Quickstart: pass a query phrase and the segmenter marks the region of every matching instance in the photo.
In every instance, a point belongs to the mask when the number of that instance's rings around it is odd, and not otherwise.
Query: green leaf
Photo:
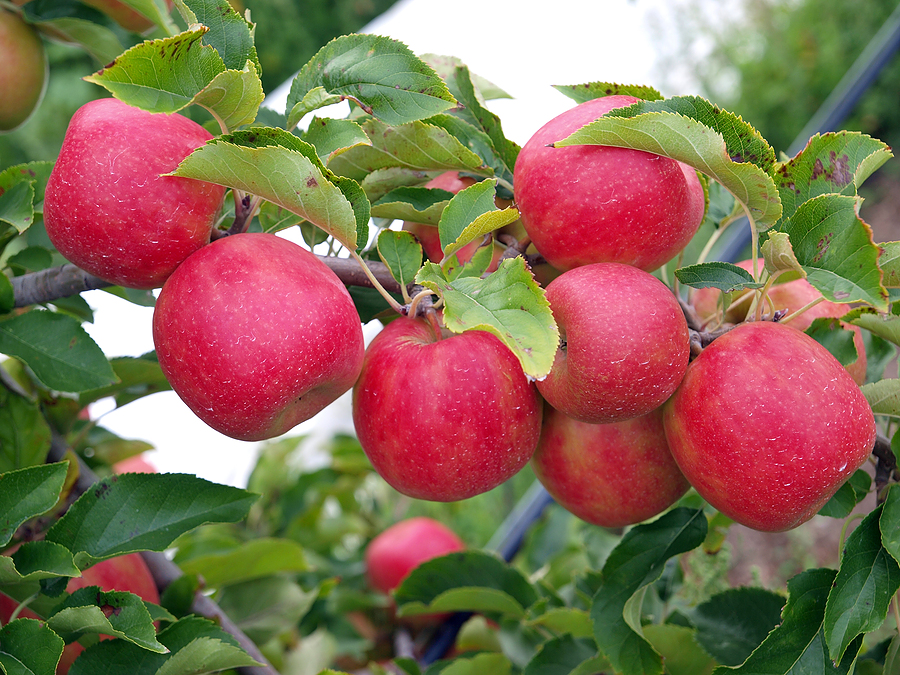
[[[764,284],[755,282],[750,272],[731,263],[714,261],[686,266],[678,269],[674,273],[680,282],[694,288],[704,288],[713,287],[725,292],[730,292],[753,288],[761,288]]]
[[[844,366],[854,363],[859,357],[854,340],[854,333],[842,327],[841,320],[832,317],[816,318],[805,332],[812,337],[823,346]]]
[[[0,314],[4,314],[10,312],[15,306],[15,290],[9,277],[5,274],[0,274]]]
[[[215,588],[283,572],[302,572],[308,569],[303,548],[295,542],[286,539],[261,538],[247,541],[238,548],[230,551],[195,557],[178,564],[186,574],[197,574],[202,576],[208,587]]]
[[[717,663],[694,641],[695,631],[688,627],[670,624],[650,624],[643,628],[644,636],[652,646],[664,658],[666,675],[709,675]]]
[[[314,146],[319,157],[326,163],[331,160],[333,156],[339,154],[349,148],[361,145],[371,146],[371,142],[360,124],[352,120],[314,117],[302,137],[307,142]]]
[[[554,607],[528,621],[528,625],[543,626],[558,634],[563,633],[570,634],[576,638],[593,636],[593,630],[589,613],[583,610],[571,607]]]
[[[818,513],[823,516],[842,519],[848,517],[858,503],[864,499],[871,488],[872,480],[871,476],[861,469],[854,472],[840,487]]]
[[[888,308],[888,295],[881,283],[881,272],[877,264],[879,249],[873,241],[871,229],[858,216],[859,198],[827,194],[810,199],[799,206],[795,213],[781,224],[780,229],[788,234],[797,259],[807,274],[807,279],[829,300],[836,302],[865,302],[882,311]]]
[[[152,619],[142,599],[137,595],[126,592],[104,592],[97,586],[89,586],[77,590],[65,599],[59,606],[54,614],[48,618],[47,623],[55,632],[73,639],[81,635],[92,633],[99,633],[124,639],[152,652],[165,653],[167,648],[157,641]]]
[[[188,24],[202,24],[209,29],[203,40],[205,45],[210,45],[218,51],[227,69],[241,69],[249,59],[258,72],[261,68],[254,45],[253,32],[254,26],[228,4],[207,0],[185,0],[188,11],[181,10]]]
[[[0,511],[3,515],[3,519],[0,523],[0,548],[5,547],[10,541],[18,527],[28,520],[49,511],[58,501],[67,473],[68,461],[36,466],[0,473]],[[7,445],[4,438],[2,445]]]
[[[68,675],[117,675],[122,672],[131,675],[155,675],[169,657],[165,654],[154,653],[125,640],[102,640],[86,649],[75,661],[70,668]]]
[[[69,316],[42,310],[34,310],[0,322],[0,352],[21,359],[31,368],[37,378],[48,387],[59,391],[76,392],[107,386],[116,382],[116,377],[104,354],[76,320]]]
[[[425,118],[448,109],[456,103],[445,84],[433,69],[415,55],[401,42],[381,36],[352,34],[336,38],[321,48],[293,79],[287,101],[288,128],[294,127],[308,110],[298,105],[311,90],[320,87],[330,94],[352,99],[369,112],[392,126]]]
[[[442,248],[445,254],[445,260],[471,242],[482,238],[487,234],[513,222],[518,219],[518,210],[514,208],[498,210],[495,205],[497,179],[487,179],[462,190],[453,197],[443,212],[438,226]]]
[[[411,233],[391,230],[383,230],[379,235],[377,241],[377,249],[380,258],[388,267],[393,277],[404,288],[414,282],[417,273],[421,267],[423,258],[422,246]]]
[[[8,167],[0,172],[0,194],[12,187],[21,183],[31,183],[34,187],[35,202],[43,201],[46,184],[54,165],[52,161],[33,161]]]
[[[887,615],[891,599],[900,586],[900,565],[882,545],[879,523],[882,507],[878,507],[864,518],[849,536],[842,552],[841,563],[833,588],[828,597],[824,621],[825,636],[831,658],[836,662],[842,659],[847,648],[856,637],[881,626]]]
[[[116,384],[105,387],[85,391],[80,394],[78,400],[82,407],[100,399],[113,397],[117,408],[151,394],[172,389],[161,370],[154,352],[138,357],[118,357],[110,360],[110,364],[118,380]]]
[[[495,335],[517,356],[526,374],[540,379],[549,373],[559,344],[559,334],[543,290],[536,283],[524,260],[520,258],[502,260],[497,270],[486,278],[464,277],[449,281],[443,275],[440,266],[427,261],[415,280],[442,296],[445,302],[444,321],[447,328],[456,333],[474,329],[487,331]]]
[[[568,675],[577,668],[587,661],[594,661],[598,659],[597,647],[592,639],[584,638],[576,638],[570,635],[565,635],[549,639],[540,646],[539,650],[524,669],[522,675]],[[607,665],[592,664],[593,672],[601,672]]]
[[[856,195],[859,187],[873,172],[892,156],[890,148],[882,142],[857,132],[842,131],[813,136],[802,151],[786,162],[777,164],[773,173],[783,206],[782,219],[790,218],[802,203],[813,197],[829,193]]]
[[[663,672],[661,657],[625,618],[624,613],[634,599],[650,584],[659,578],[668,559],[702,545],[707,532],[707,521],[702,511],[679,507],[670,511],[655,521],[637,526],[627,532],[606,560],[601,572],[600,586],[593,598],[591,613],[594,629],[594,636],[601,651],[609,660],[615,670],[625,675],[650,675]]]
[[[863,640],[857,637],[846,651],[840,663],[836,664],[829,657],[822,624],[825,613],[826,602],[837,572],[827,569],[809,569],[788,580],[788,599],[782,614],[782,621],[742,665],[736,668],[718,667],[713,675],[776,673],[791,675],[822,674],[849,675]]]
[[[17,619],[0,628],[0,665],[10,675],[21,673],[25,675],[49,675],[55,672],[56,666],[62,654],[65,645],[64,641],[43,623],[33,619]]]
[[[879,414],[900,417],[900,379],[886,379],[863,385],[861,390],[873,410],[874,414]]]
[[[482,166],[477,169],[477,173],[481,175],[492,175],[501,180],[501,188],[505,190],[504,197],[511,197],[512,173],[512,168],[507,164],[507,160],[495,149],[493,140],[484,130],[456,115],[444,113],[430,117],[425,122],[443,129],[452,135],[466,147],[481,158]],[[513,151],[517,154],[519,147],[513,144]]]
[[[51,444],[51,430],[37,402],[27,399],[0,385],[0,471],[4,472],[30,467],[44,463]]]
[[[254,122],[259,108],[265,97],[260,77],[257,68],[252,61],[248,61],[242,70],[227,70],[216,75],[210,83],[194,97],[193,102],[209,110],[226,129],[234,129]]]
[[[463,656],[456,659],[444,668],[440,669],[440,675],[487,675],[509,675],[512,671],[511,663],[505,655],[496,653],[480,653],[471,657]],[[433,673],[430,668],[426,675]]]
[[[172,113],[185,108],[226,68],[219,53],[212,47],[203,44],[203,38],[209,29],[205,27],[199,27],[168,38],[146,41],[131,48],[119,56],[108,66],[83,79],[104,87],[116,97],[129,104],[153,112]]]
[[[0,584],[16,584],[28,581],[36,581],[58,577],[69,577],[80,576],[81,572],[75,565],[71,552],[66,548],[51,542],[39,540],[24,543],[10,556],[0,556]]]
[[[218,639],[201,637],[195,639],[170,657],[157,672],[157,675],[191,675],[214,672],[235,668],[245,668],[260,665],[255,660],[239,647]]]
[[[71,16],[67,16],[33,22],[37,29],[54,35],[66,41],[76,44],[93,58],[99,64],[106,64],[111,62],[126,49],[114,31],[93,21]]]
[[[124,474],[103,479],[82,495],[56,523],[47,530],[46,539],[64,545],[75,554],[76,564],[83,568],[85,562],[93,562],[130,552],[147,550],[164,551],[178,536],[203,524],[215,522],[235,522],[245,517],[257,496],[240,489],[216,484],[188,474]],[[121,523],[118,527],[110,528],[108,523]]]
[[[760,232],[774,225],[781,217],[781,204],[775,183],[769,174],[774,164],[774,151],[754,129],[735,116],[698,97],[679,97],[655,102],[640,102],[626,108],[614,109],[599,119],[583,127],[565,139],[555,143],[556,147],[584,144],[595,144],[631,148],[669,157],[686,163],[722,184],[746,207]]]
[[[878,263],[883,272],[883,284],[887,287],[892,288],[896,288],[900,287],[900,242],[883,242],[878,244],[881,250],[878,260]]]
[[[880,521],[881,541],[884,547],[896,561],[900,564],[900,489],[895,488],[892,484],[885,493]]]
[[[421,564],[408,575],[394,593],[394,598],[401,615],[414,614],[435,610],[439,606],[444,609],[464,609],[479,610],[474,605],[483,605],[483,611],[504,611],[520,619],[524,614],[524,610],[537,600],[537,592],[523,575],[493,554],[480,551],[465,551],[435,558]]]
[[[442,79],[446,80],[454,75],[455,69],[465,65],[458,57],[433,54],[420,54],[420,58],[433,68]],[[509,99],[513,97],[497,85],[478,75],[471,74],[471,79],[477,95],[481,101],[505,98]]]
[[[419,186],[440,173],[436,171],[426,171],[410,168],[394,166],[382,169],[377,169],[365,175],[360,184],[371,201],[377,201],[397,188]]]
[[[351,250],[355,250],[357,243],[366,243],[369,214],[368,202],[359,185],[351,180],[335,176],[322,165],[314,148],[287,131],[266,127],[257,127],[213,139],[186,157],[171,175],[200,179],[238,189],[264,198],[312,222]]]
[[[5,222],[13,226],[20,234],[28,229],[34,222],[34,187],[32,183],[23,181],[17,183],[6,189],[0,188],[0,222]]]
[[[785,603],[785,596],[760,588],[733,588],[717,594],[699,605],[690,614],[690,619],[697,631],[695,640],[712,656],[723,665],[734,666],[741,664],[763,641],[772,629],[780,623],[782,609]]]
[[[284,576],[274,576],[230,585],[221,590],[216,597],[217,603],[222,610],[247,636],[258,644],[263,644],[273,637],[284,632],[286,626],[296,625],[309,611],[319,595],[318,587],[306,592],[294,581]]]
[[[579,104],[599,98],[614,95],[626,95],[650,101],[662,99],[662,95],[653,87],[641,85],[626,85],[603,82],[590,82],[585,84],[571,85],[551,85],[557,90]]]
[[[421,223],[437,226],[440,221],[441,215],[449,202],[453,198],[453,194],[444,190],[419,187],[400,187],[392,190],[372,205],[372,216]]]

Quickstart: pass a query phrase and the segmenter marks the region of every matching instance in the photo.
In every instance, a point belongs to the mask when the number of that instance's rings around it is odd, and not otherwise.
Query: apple
[[[212,137],[202,126],[178,114],[150,113],[111,98],[94,100],[81,107],[70,120],[58,158],[48,180],[44,205],[44,222],[51,241],[63,256],[86,271],[113,284],[144,289],[159,287],[186,257],[208,243],[224,198],[225,187],[201,181],[161,175],[173,171],[185,157]]]
[[[630,96],[609,96],[583,103],[550,120],[529,139],[518,154],[514,170],[515,199],[524,226],[537,249],[551,265],[563,271],[595,262],[617,262],[633,265],[647,271],[654,270],[678,254],[695,234],[703,219],[705,200],[702,186],[694,170],[674,160],[642,151],[608,146],[588,145],[553,148],[552,144],[613,109],[629,105],[639,100]]]
[[[9,132],[21,126],[37,108],[46,90],[48,65],[43,42],[35,29],[18,14],[0,7],[0,97],[0,132]]]
[[[664,406],[664,427],[672,454],[688,481],[712,506],[739,523],[756,530],[776,532],[794,528],[812,517],[869,455],[875,443],[876,431],[872,409],[851,376],[825,348],[803,332],[774,322],[764,321],[740,324],[714,341],[692,362],[679,389]]]
[[[353,422],[362,447],[377,472],[400,493],[419,499],[447,502],[461,500],[486,492],[516,474],[531,458],[540,435],[541,402],[533,383],[528,381],[517,358],[498,338],[487,332],[473,329],[457,335],[445,335],[425,319],[402,317],[389,323],[368,347],[360,376],[353,390]]]
[[[822,294],[805,279],[800,278],[780,283],[776,280],[767,293],[768,302],[764,314],[771,315],[774,310],[785,310],[790,315],[816,300],[822,298]],[[840,318],[851,309],[850,305],[823,300],[784,324],[805,332],[817,318]],[[865,383],[867,370],[867,357],[861,328],[841,322],[842,327],[852,331],[858,359],[845,366],[857,384],[861,385]],[[713,288],[695,289],[691,297],[691,303],[701,320],[708,321],[715,317],[718,312],[719,291]],[[724,320],[731,323],[738,323],[745,320],[750,306],[750,295],[754,292],[748,290],[736,295],[725,314]],[[748,271],[752,271],[752,260],[744,260],[735,264]],[[760,258],[757,269],[762,269],[764,263]]]
[[[398,587],[411,571],[422,563],[437,557],[465,549],[465,544],[453,531],[439,521],[426,517],[414,517],[399,522],[387,528],[372,539],[366,548],[364,557],[367,581],[371,588],[386,594]]]
[[[662,512],[684,495],[690,487],[672,456],[666,439],[661,408],[639,417],[620,422],[605,424],[588,424],[569,417],[547,405],[545,409],[540,441],[531,463],[537,478],[559,505],[584,521],[607,528],[623,527],[644,521]]]
[[[362,365],[364,345],[360,320],[351,297],[336,275],[316,256],[301,246],[272,234],[248,233],[223,237],[193,254],[175,271],[162,288],[154,310],[152,326],[154,342],[162,371],[177,394],[205,423],[224,434],[240,440],[263,440],[282,434],[314,415],[353,386]]]
[[[144,454],[138,454],[127,458],[112,465],[112,470],[114,474],[133,473],[158,473],[157,468],[142,455]]]
[[[548,377],[536,383],[540,393],[554,408],[582,422],[595,423],[615,422],[645,415],[664,403],[679,385],[687,367],[690,353],[688,327],[683,311],[671,290],[655,277],[635,267],[618,263],[596,263],[566,271],[547,285],[546,296],[560,331],[561,344]]]
[[[145,33],[155,26],[154,22],[142,14],[124,4],[119,0],[80,0],[85,4],[91,6],[107,15],[124,28],[130,31],[138,33]],[[166,0],[166,6],[170,12],[173,4],[173,0]]]
[[[66,588],[67,593],[89,586],[98,586],[104,591],[115,591],[130,592],[153,604],[159,604],[160,600],[156,584],[148,567],[139,553],[132,553],[102,561],[84,570],[82,576],[70,579]],[[84,649],[77,641],[66,645],[56,670],[57,675],[65,675],[74,661]],[[19,603],[5,594],[0,593],[0,624],[8,622]],[[26,608],[18,616],[22,618],[40,619],[37,615]]]

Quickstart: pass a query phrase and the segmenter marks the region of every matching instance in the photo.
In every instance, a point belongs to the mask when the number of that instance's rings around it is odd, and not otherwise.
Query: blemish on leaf
[[[816,245],[817,252],[812,261],[816,262],[820,261],[826,254],[834,237],[834,233],[828,233],[819,240]]]
[[[318,187],[318,183],[315,178],[316,177],[310,176],[307,181],[306,184],[308,188],[313,188]]]

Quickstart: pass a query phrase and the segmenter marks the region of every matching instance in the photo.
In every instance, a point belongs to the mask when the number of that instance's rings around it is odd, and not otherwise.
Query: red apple
[[[629,105],[639,100],[629,96],[610,96],[585,102],[557,116],[538,130],[520,151],[514,169],[515,200],[523,223],[535,246],[551,265],[563,271],[595,262],[618,262],[633,265],[650,272],[675,256],[686,246],[702,223],[705,200],[702,187],[695,172],[676,161],[646,152],[608,146],[586,145],[555,148],[549,146],[613,109]]]
[[[117,474],[128,473],[158,473],[157,468],[142,455],[135,455],[115,463],[112,467],[113,472]]]
[[[351,297],[336,275],[310,251],[272,234],[250,233],[229,236],[215,241],[188,258],[167,281],[158,298],[153,317],[153,335],[160,366],[175,391],[205,423],[224,434],[240,440],[261,440],[279,435],[310,418],[353,386],[362,365],[364,346],[360,320]]]
[[[390,322],[369,346],[353,395],[353,421],[361,445],[377,472],[398,491],[414,498],[445,502],[465,499],[492,489],[517,473],[529,460],[538,442],[541,420],[540,399],[533,384],[528,381],[517,358],[498,338],[484,331],[473,330],[457,335],[442,336],[424,319],[402,318]]]
[[[132,32],[143,33],[151,29],[155,25],[152,21],[142,14],[124,4],[118,0],[81,0],[84,4],[92,6],[105,14],[111,18],[122,27]],[[167,9],[171,10],[173,4],[172,0],[166,0]]]
[[[139,553],[133,553],[102,561],[85,570],[80,578],[71,578],[65,590],[70,593],[78,589],[90,586],[98,586],[105,591],[118,591],[134,593],[144,600],[158,605],[160,600],[156,584],[149,569]],[[84,649],[79,643],[74,642],[66,645],[56,671],[57,675],[65,675],[74,661]],[[7,623],[19,603],[8,596],[0,593],[0,622]],[[37,615],[26,608],[20,613],[18,617],[39,619]]]
[[[465,544],[453,531],[438,521],[425,517],[413,517],[399,522],[389,527],[372,539],[365,551],[366,577],[370,586],[383,593],[388,594],[400,585],[412,570],[422,563],[437,557],[465,549]]]
[[[225,188],[211,183],[161,175],[173,171],[184,157],[212,137],[202,126],[178,114],[149,113],[109,97],[84,104],[72,117],[58,158],[47,184],[43,216],[50,240],[63,256],[88,272],[114,284],[145,289],[158,287],[187,256],[208,243],[223,200]]]
[[[626,526],[644,521],[662,512],[686,493],[690,486],[673,459],[666,440],[661,407],[646,415],[621,422],[605,424],[589,424],[572,419],[548,405],[545,409],[540,441],[531,463],[538,479],[552,497],[565,509],[586,522],[609,528]]]
[[[742,323],[713,342],[691,364],[680,388],[664,407],[665,432],[673,455],[688,481],[712,506],[744,526],[763,531],[783,531],[796,527],[813,516],[847,478],[865,461],[874,446],[876,430],[872,410],[853,379],[827,350],[806,334],[775,322]]]
[[[774,310],[786,310],[788,315],[792,314],[816,300],[822,298],[821,293],[805,279],[800,278],[781,283],[776,282],[767,292],[768,302],[765,308],[765,315],[771,315]],[[802,331],[807,330],[816,318],[840,318],[851,309],[850,305],[823,300],[785,324]],[[862,385],[866,382],[867,358],[861,329],[857,326],[841,323],[842,327],[852,331],[858,359],[845,366],[857,384]],[[719,290],[712,288],[696,289],[691,298],[691,303],[700,318],[706,321],[714,317],[718,312]],[[724,320],[731,323],[738,323],[745,320],[750,306],[750,295],[754,292],[749,290],[736,295],[725,315]],[[735,263],[744,270],[752,271],[752,259]],[[758,265],[759,270],[763,269],[764,262],[760,259]]]
[[[0,69],[0,133],[14,130],[23,124],[37,108],[46,89],[48,64],[42,40],[34,28],[22,19],[19,14],[0,7],[0,61],[3,65]]]
[[[689,358],[689,332],[683,312],[671,290],[655,277],[635,267],[616,263],[595,263],[564,272],[546,287],[546,296],[560,331],[561,344],[549,375],[537,384],[539,391],[554,408],[580,421],[591,423],[615,422],[647,414],[664,403],[679,385],[687,367]]]

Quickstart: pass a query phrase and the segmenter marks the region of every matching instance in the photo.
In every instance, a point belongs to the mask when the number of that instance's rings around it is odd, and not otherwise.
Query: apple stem
[[[389,306],[401,315],[405,313],[403,306],[396,301],[377,279],[363,259],[354,251],[350,249],[349,254],[356,260],[363,270],[366,276],[372,285],[385,299],[388,302]]]
[[[442,328],[438,319],[437,311],[432,307],[428,307],[425,312],[424,316],[431,327],[437,340],[443,339]]]
[[[825,300],[824,296],[820,296],[806,305],[800,308],[783,319],[782,318],[781,323],[787,323],[816,305]]]
[[[418,293],[408,302],[407,315],[412,318],[416,317],[419,312],[419,306],[431,296],[433,295],[432,291],[425,289]],[[430,302],[423,311],[426,312],[431,306]]]

